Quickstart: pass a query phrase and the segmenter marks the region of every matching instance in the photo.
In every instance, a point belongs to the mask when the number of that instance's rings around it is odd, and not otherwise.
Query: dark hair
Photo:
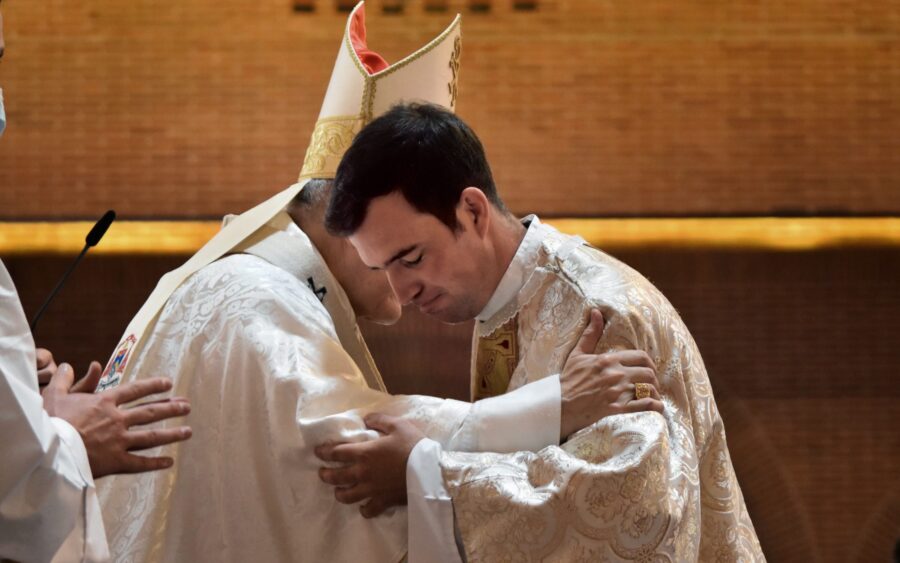
[[[397,105],[364,127],[354,140],[339,164],[325,217],[325,226],[332,235],[348,236],[354,233],[364,221],[370,201],[399,190],[410,204],[420,212],[432,214],[454,231],[458,228],[455,211],[462,190],[470,186],[480,188],[495,207],[506,211],[496,189],[483,147],[475,134],[463,121],[447,110],[430,104],[411,103]]]

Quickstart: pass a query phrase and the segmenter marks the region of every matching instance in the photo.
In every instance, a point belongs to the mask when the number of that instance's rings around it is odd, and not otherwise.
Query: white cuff
[[[81,484],[86,487],[94,487],[94,482],[86,449],[80,434],[69,422],[64,419],[56,417],[49,417],[49,420],[54,427],[61,441],[71,454],[72,465],[70,467],[69,475],[76,472],[81,478]]]
[[[408,526],[409,549],[408,558],[410,563],[461,563],[461,559],[457,546],[454,531],[454,518],[452,501],[444,485],[440,465],[441,445],[433,440],[426,438],[419,441],[410,453],[407,464]]]
[[[522,451],[538,451],[548,446],[559,444],[561,424],[561,388],[558,374],[531,383],[505,394],[475,402],[470,415],[451,443],[449,449],[456,451],[475,451],[504,453]]]
[[[56,457],[54,462],[55,469],[59,470],[75,484],[82,489],[80,506],[71,505],[71,509],[77,514],[75,525],[53,557],[52,562],[80,561],[87,563],[107,562],[110,558],[103,520],[85,445],[79,432],[66,420],[56,417],[47,417],[55,429],[61,442],[61,450],[66,451]],[[74,483],[76,476],[80,477],[80,482]]]

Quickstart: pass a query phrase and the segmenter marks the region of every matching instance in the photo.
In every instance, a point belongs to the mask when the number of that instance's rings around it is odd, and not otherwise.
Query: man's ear
[[[460,199],[460,208],[463,215],[473,226],[477,235],[482,238],[486,236],[490,223],[490,203],[482,190],[476,187],[467,187],[461,192]]]

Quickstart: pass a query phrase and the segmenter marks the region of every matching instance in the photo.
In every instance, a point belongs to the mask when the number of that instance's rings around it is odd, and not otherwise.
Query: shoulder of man
[[[231,254],[209,264],[191,275],[171,296],[166,306],[166,310],[176,306],[196,308],[210,313],[223,312],[230,314],[257,314],[269,309],[287,309],[291,311],[314,311],[323,315],[328,319],[328,325],[332,324],[329,315],[316,296],[306,284],[290,273],[256,256],[245,254]]]
[[[541,266],[555,274],[560,283],[572,286],[583,298],[595,305],[605,305],[614,306],[618,303],[627,300],[629,294],[637,292],[658,292],[654,286],[639,273],[624,263],[584,241],[581,237],[562,233],[554,228],[547,226],[541,245]]]
[[[561,233],[552,228],[542,243],[542,251],[546,258],[548,268],[556,273],[555,282],[567,287],[584,302],[585,308],[599,308],[604,315],[608,329],[627,329],[637,341],[635,346],[648,337],[654,341],[671,327],[671,320],[676,319],[677,324],[681,324],[680,318],[668,299],[644,276],[623,262],[589,244],[579,237]]]

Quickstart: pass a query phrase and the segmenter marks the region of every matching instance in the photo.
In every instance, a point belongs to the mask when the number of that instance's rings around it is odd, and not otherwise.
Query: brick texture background
[[[550,215],[769,214],[775,212],[826,213],[899,213],[900,199],[900,4],[892,0],[741,0],[730,2],[647,0],[536,0],[536,11],[515,11],[511,0],[481,0],[487,12],[473,12],[463,0],[428,1],[446,11],[427,11],[424,0],[372,0],[368,6],[370,45],[394,62],[435,36],[458,10],[463,13],[463,52],[459,111],[482,135],[502,191],[515,212],[537,211]],[[92,0],[3,1],[8,52],[0,67],[10,126],[0,143],[0,219],[92,217],[113,206],[125,217],[216,217],[247,208],[295,180],[326,85],[346,17],[331,0],[304,0],[313,12],[293,12],[291,0],[194,0],[187,2]],[[383,14],[390,6],[402,6],[402,13]]]

